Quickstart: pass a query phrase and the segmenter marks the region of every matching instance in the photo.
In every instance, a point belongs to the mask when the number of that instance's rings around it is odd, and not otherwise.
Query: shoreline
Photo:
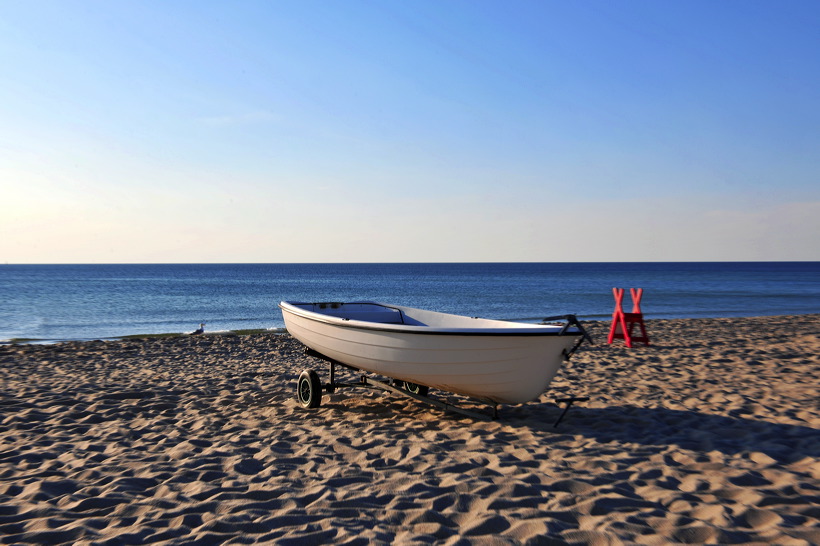
[[[91,342],[102,341],[107,342],[129,340],[141,340],[182,338],[196,335],[194,334],[179,332],[169,332],[168,333],[136,334],[97,338],[53,339],[27,338],[14,338],[7,340],[0,341],[0,346],[5,345],[19,345],[24,344],[49,345],[62,343]],[[262,334],[266,333],[273,334],[286,334],[287,330],[283,327],[277,328],[265,328],[233,330],[207,331],[196,336],[238,336]]]
[[[7,345],[18,345],[25,344],[48,345],[63,343],[69,343],[103,341],[107,342],[134,339],[143,339],[176,338],[192,336],[193,334],[182,332],[167,332],[163,333],[146,333],[128,334],[119,336],[54,339],[38,338],[13,338],[5,340],[0,340],[0,346]],[[806,313],[802,314],[786,314],[742,316],[692,317],[666,317],[646,318],[646,323],[675,320],[690,321],[706,320],[763,319],[778,319],[786,317],[807,317],[814,316],[814,313]],[[266,333],[273,334],[288,334],[286,327],[278,327],[245,329],[208,331],[198,335],[211,336],[253,335]],[[612,319],[608,316],[604,318],[579,319],[585,324],[610,324]],[[535,322],[541,319],[502,319],[495,320],[505,320],[513,322]]]
[[[596,345],[585,345],[562,368],[546,393],[532,403],[500,407],[499,421],[477,421],[386,393],[359,388],[324,395],[322,407],[306,411],[295,402],[295,379],[303,368],[316,368],[326,380],[326,366],[302,354],[301,345],[287,334],[207,335],[0,346],[0,513],[0,525],[6,541],[90,544],[102,542],[309,542],[360,543],[490,541],[505,544],[542,543],[547,537],[569,544],[765,543],[820,544],[820,410],[816,401],[820,362],[820,314],[750,318],[651,319],[646,322],[651,346],[606,345],[609,321],[589,322]],[[591,398],[572,407],[557,429],[552,427],[561,410],[554,399],[569,395]]]

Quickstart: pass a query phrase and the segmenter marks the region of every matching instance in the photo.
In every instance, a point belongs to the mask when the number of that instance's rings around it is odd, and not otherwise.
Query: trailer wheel
[[[427,386],[417,384],[410,382],[404,381],[404,389],[410,393],[417,394],[423,396],[427,396],[429,389]]]
[[[321,404],[322,391],[321,384],[318,374],[312,370],[304,370],[299,376],[297,384],[297,398],[300,404],[306,408],[318,408]]]

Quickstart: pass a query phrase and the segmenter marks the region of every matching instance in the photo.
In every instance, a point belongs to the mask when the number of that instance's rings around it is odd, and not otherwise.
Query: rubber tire
[[[312,370],[304,370],[300,375],[297,382],[297,401],[305,408],[317,408],[321,406],[322,390],[321,383],[318,374]]]
[[[405,381],[404,384],[404,389],[410,393],[417,394],[423,396],[427,396],[429,391],[429,387]]]

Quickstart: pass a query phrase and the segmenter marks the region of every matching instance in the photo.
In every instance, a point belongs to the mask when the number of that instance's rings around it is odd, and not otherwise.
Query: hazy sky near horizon
[[[812,1],[425,1],[186,1],[0,1],[0,263],[508,261],[820,260],[820,2]]]

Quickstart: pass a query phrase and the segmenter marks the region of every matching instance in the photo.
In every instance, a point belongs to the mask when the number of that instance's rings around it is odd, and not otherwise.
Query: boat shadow
[[[740,416],[724,416],[688,410],[678,410],[660,407],[614,406],[599,408],[584,407],[581,402],[573,405],[559,424],[555,426],[565,407],[550,403],[531,403],[517,406],[500,406],[498,420],[493,422],[506,427],[527,431],[548,441],[553,437],[569,435],[592,439],[601,444],[612,444],[665,447],[675,445],[682,449],[703,452],[718,451],[726,455],[736,455],[754,452],[763,453],[780,463],[788,463],[820,450],[820,430],[805,426],[780,423]],[[481,427],[482,421],[447,411],[427,407],[409,400],[385,396],[376,401],[372,399],[355,403],[353,397],[338,405],[336,409],[343,413],[353,413],[369,419],[387,419],[391,422],[413,420],[418,426],[437,427],[449,420],[454,426]]]
[[[705,453],[716,450],[728,456],[755,453],[765,454],[783,465],[820,451],[820,430],[806,426],[766,421],[765,417],[716,415],[697,411],[627,405],[589,408],[579,401],[572,406],[557,426],[566,406],[550,402],[534,403],[499,407],[498,418],[488,423],[538,436],[547,442],[566,436],[594,439],[597,443],[641,447],[663,447],[676,446],[682,449]],[[403,430],[459,427],[472,428],[479,436],[486,421],[424,405],[416,401],[377,391],[337,394],[322,406],[341,416],[354,414],[368,422],[379,423],[388,428],[399,425]],[[455,403],[466,403],[471,410],[484,413],[491,419],[493,409],[485,405],[473,405],[469,399],[443,394],[442,399]]]
[[[780,463],[790,463],[812,453],[820,452],[820,430],[805,426],[772,422],[757,418],[741,416],[725,416],[686,410],[678,410],[659,407],[615,406],[591,408],[577,404],[572,406],[563,420],[555,427],[555,423],[563,411],[563,407],[549,403],[504,407],[500,413],[500,421],[513,428],[525,428],[536,434],[569,435],[591,438],[602,444],[612,443],[645,446],[666,446],[675,445],[683,449],[706,453],[715,450],[729,456],[754,452],[763,453]]]

